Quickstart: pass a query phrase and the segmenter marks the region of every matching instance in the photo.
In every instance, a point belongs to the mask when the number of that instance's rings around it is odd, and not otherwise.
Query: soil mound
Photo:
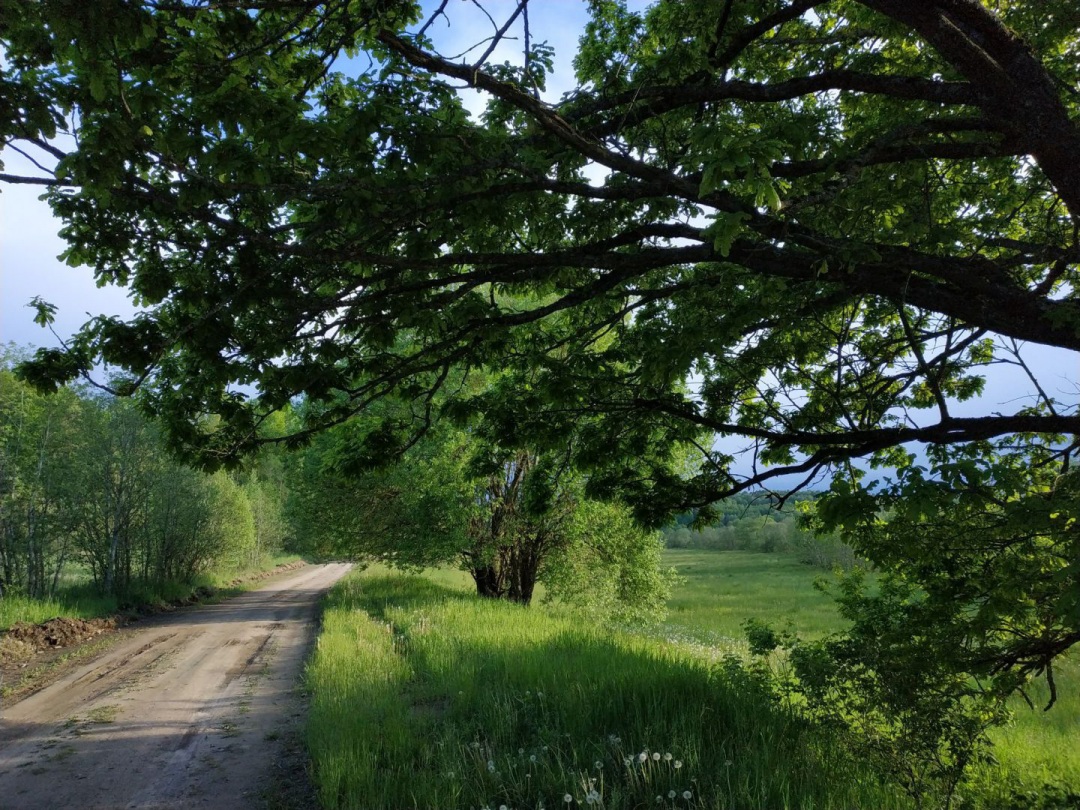
[[[72,618],[55,618],[39,624],[33,624],[22,622],[16,623],[9,628],[6,635],[9,639],[16,640],[40,650],[52,649],[74,645],[117,627],[117,619],[112,617],[87,620]]]

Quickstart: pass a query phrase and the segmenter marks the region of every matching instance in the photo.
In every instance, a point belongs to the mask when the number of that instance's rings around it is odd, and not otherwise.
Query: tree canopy
[[[698,506],[782,474],[815,472],[911,442],[965,443],[1012,434],[1075,434],[1080,420],[1074,404],[1041,400],[1011,412],[955,417],[949,405],[980,393],[980,371],[1010,340],[1080,349],[1077,225],[1080,209],[1077,17],[1066,5],[965,0],[660,3],[640,13],[615,2],[593,2],[574,62],[576,87],[558,100],[544,94],[553,55],[520,2],[464,57],[440,54],[436,33],[456,18],[445,1],[425,18],[412,2],[33,3],[3,2],[0,130],[7,145],[38,156],[42,174],[1,178],[44,185],[68,243],[67,262],[92,266],[101,281],[128,285],[147,311],[128,322],[99,317],[61,350],[42,351],[24,373],[45,386],[72,378],[105,361],[143,386],[146,407],[166,418],[174,444],[212,464],[265,441],[290,440],[259,432],[266,416],[300,394],[328,404],[293,439],[342,421],[390,392],[413,401],[422,427],[453,368],[499,367],[506,384],[474,402],[509,435],[556,436],[584,413],[595,422],[577,444],[578,463],[596,468],[595,481],[644,502]],[[697,476],[627,475],[619,459],[677,441],[698,441],[705,455]],[[732,474],[730,454],[714,449],[702,433],[746,438],[756,464],[748,477]],[[397,425],[379,434],[386,449],[407,443],[413,429]],[[502,62],[512,34],[518,57]]]

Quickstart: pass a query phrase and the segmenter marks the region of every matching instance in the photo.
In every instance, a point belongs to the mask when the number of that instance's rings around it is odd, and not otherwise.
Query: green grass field
[[[828,596],[815,589],[814,580],[825,573],[802,564],[795,557],[751,552],[667,550],[664,559],[665,563],[675,568],[682,579],[668,603],[669,613],[666,621],[648,632],[673,641],[718,654],[730,651],[742,654],[748,650],[742,625],[750,618],[796,629],[807,638],[817,638],[837,628],[839,620],[835,607]]]
[[[645,631],[617,632],[586,625],[559,607],[523,607],[475,599],[467,575],[445,569],[408,577],[377,567],[348,577],[328,597],[323,631],[306,678],[313,697],[308,737],[320,799],[325,808],[645,808],[902,808],[908,804],[798,719],[769,700],[752,673],[728,660],[745,650],[741,624],[751,617],[791,627],[813,638],[841,627],[830,599],[812,586],[823,573],[787,557],[757,553],[672,550],[664,558],[684,577],[671,599],[669,620]],[[1042,797],[1049,786],[1080,787],[1078,671],[1068,662],[1058,671],[1059,704],[1051,713],[1032,712],[1019,702],[1015,724],[996,733],[998,765],[973,774],[972,808],[1022,807],[1009,797],[1020,787]]]

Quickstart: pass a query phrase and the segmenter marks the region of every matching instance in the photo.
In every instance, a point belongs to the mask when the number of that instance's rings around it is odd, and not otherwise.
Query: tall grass
[[[60,616],[72,618],[90,619],[117,613],[118,605],[115,597],[104,597],[96,595],[84,588],[66,588],[60,590],[56,598],[45,600],[33,599],[19,595],[6,595],[0,601],[0,630],[4,630],[18,622],[40,623]]]
[[[732,658],[715,664],[662,641],[585,626],[571,613],[487,601],[421,577],[389,576],[370,572],[347,577],[328,596],[322,634],[306,677],[312,696],[309,743],[320,800],[326,808],[577,808],[801,808],[904,807],[904,801],[880,785],[866,769],[844,757],[826,737],[771,700],[759,677]]]

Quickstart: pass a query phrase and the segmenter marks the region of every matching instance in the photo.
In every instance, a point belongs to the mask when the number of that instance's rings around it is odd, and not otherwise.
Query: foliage
[[[12,374],[10,364],[23,353],[10,348],[0,361],[0,596],[23,595],[37,600],[57,596],[72,563],[84,564],[101,595],[127,597],[137,590],[159,591],[171,582],[190,582],[214,566],[241,568],[256,566],[283,545],[283,525],[270,488],[283,488],[281,476],[259,480],[253,471],[243,489],[228,473],[205,474],[180,465],[164,453],[157,429],[128,401],[94,395],[88,391],[66,388],[50,396],[42,396]],[[264,457],[262,469],[274,472]]]
[[[697,549],[719,551],[759,551],[764,553],[785,552],[797,554],[801,561],[830,571],[837,567],[847,570],[866,562],[859,559],[851,547],[834,534],[813,530],[811,517],[820,493],[812,492],[783,494],[741,493],[711,505],[699,516],[696,510],[677,515],[674,523],[662,530],[665,547],[676,549]]]
[[[583,413],[596,418],[574,451],[594,490],[633,499],[641,515],[658,522],[672,506],[700,505],[785,473],[814,473],[909,442],[970,442],[1018,432],[1076,432],[1078,415],[1065,409],[955,417],[948,404],[980,393],[980,369],[1015,340],[1076,350],[1079,344],[1075,226],[1080,206],[1076,104],[1076,27],[1067,11],[1038,4],[828,0],[660,4],[639,13],[615,2],[594,2],[574,61],[576,88],[561,100],[543,98],[552,50],[526,33],[520,64],[494,62],[498,45],[529,17],[521,5],[470,65],[439,55],[432,22],[454,14],[444,5],[420,28],[417,3],[111,4],[109,13],[72,3],[28,4],[8,0],[0,38],[6,53],[0,133],[55,164],[46,176],[3,179],[44,184],[64,228],[69,263],[91,265],[102,281],[128,284],[148,310],[130,321],[96,319],[63,351],[42,351],[23,373],[43,386],[70,379],[104,359],[144,384],[145,407],[166,418],[171,443],[213,466],[256,444],[287,440],[260,427],[300,393],[323,405],[294,430],[297,441],[395,391],[423,408],[461,366],[504,371],[498,393],[476,402],[526,444],[553,441]],[[697,475],[683,481],[659,468],[632,476],[626,460],[696,439],[701,430],[746,438],[757,472],[736,477],[729,451],[707,449]],[[460,84],[476,90],[483,113],[469,115]],[[67,127],[78,129],[76,146],[51,139]],[[408,440],[388,430],[387,453]],[[256,382],[259,398],[236,390]]]
[[[74,553],[69,528],[70,519],[65,506],[70,496],[70,473],[82,455],[81,438],[75,425],[79,409],[77,397],[70,390],[53,397],[44,397],[14,378],[10,366],[21,354],[15,347],[7,347],[0,354],[0,596],[12,590],[40,600],[54,593],[65,564]]]
[[[466,63],[440,54],[433,23],[453,19],[446,2],[424,24],[416,2],[86,4],[1,2],[0,137],[52,162],[41,176],[1,178],[44,185],[68,244],[65,260],[92,267],[99,280],[129,285],[146,310],[127,322],[99,317],[61,350],[42,350],[20,373],[43,388],[74,379],[103,361],[128,373],[115,387],[164,419],[170,446],[215,467],[265,443],[296,444],[359,413],[378,421],[363,451],[391,456],[412,444],[441,411],[481,411],[492,434],[540,456],[565,446],[590,498],[622,497],[649,524],[787,474],[844,473],[825,524],[856,526],[854,548],[918,595],[897,614],[930,623],[913,653],[936,657],[923,688],[961,671],[991,678],[993,691],[1019,685],[1076,642],[1075,508],[1069,469],[1080,413],[1033,380],[1034,403],[963,417],[955,405],[979,396],[988,363],[1024,364],[1018,343],[1080,350],[1080,118],[1080,40],[1069,4],[956,0],[729,0],[658,4],[638,13],[617,2],[593,2],[574,62],[575,88],[559,100],[545,93],[553,52],[531,33],[523,2]],[[897,486],[875,492],[857,483],[857,458],[900,469]],[[299,394],[315,404],[287,434],[264,429]],[[368,407],[392,394],[423,416],[406,424]],[[461,373],[498,370],[498,383],[479,391],[455,388]],[[710,437],[740,437],[752,473],[736,474],[734,453]],[[914,441],[930,446],[926,476],[900,447]],[[694,475],[680,477],[677,460],[684,445],[701,451]],[[499,61],[514,24],[523,34],[521,60]],[[472,89],[484,111],[470,115],[461,87]],[[51,320],[51,305],[38,301],[38,320]],[[883,636],[905,650],[902,632]]]
[[[797,633],[805,644],[844,632],[851,623],[837,612],[837,603],[813,583],[819,576],[789,555],[771,555],[754,552],[722,552],[667,550],[664,560],[678,570],[682,581],[674,588],[665,623],[646,632],[716,659],[727,653],[747,654],[748,646],[744,629],[747,620],[780,628],[778,635]],[[1032,805],[1054,807],[1054,796],[1063,797],[1080,790],[1080,751],[1072,744],[1080,708],[1080,660],[1070,654],[1054,665],[1059,699],[1051,712],[1042,711],[1050,695],[1045,683],[1037,680],[1026,687],[1034,709],[1018,695],[1010,699],[1011,722],[990,730],[992,760],[975,764],[968,772],[955,803],[966,810]],[[779,673],[790,671],[788,655],[769,659]],[[867,575],[868,595],[873,595],[876,575]]]
[[[905,609],[907,625],[898,632],[920,628],[910,641],[909,655],[930,655],[952,670],[991,680],[1005,692],[1034,675],[1045,674],[1052,687],[1054,660],[1080,640],[1080,591],[1077,587],[1080,496],[1077,474],[1055,445],[1025,443],[1018,451],[1012,438],[992,447],[933,448],[929,453],[930,469],[910,465],[891,483],[860,486],[838,480],[818,511],[824,527],[839,528],[856,549],[917,597]],[[882,641],[903,650],[903,640],[883,634]]]
[[[343,555],[412,570],[450,562],[470,573],[479,595],[530,604],[537,583],[544,583],[550,595],[592,609],[599,619],[638,622],[662,613],[670,577],[662,571],[657,535],[637,527],[625,507],[587,499],[581,477],[564,467],[556,456],[502,448],[475,426],[462,430],[444,422],[435,426],[397,462],[370,469],[356,469],[354,447],[367,441],[363,420],[353,420],[319,437],[294,459],[290,513],[302,547],[327,555]]]
[[[812,714],[849,732],[851,743],[897,780],[919,805],[948,807],[969,766],[985,756],[990,728],[1008,720],[1006,699],[1017,690],[1024,694],[1030,677],[1045,674],[1049,693],[1048,710],[1056,700],[1054,662],[1080,639],[1080,620],[1075,591],[1078,497],[1074,473],[1054,446],[1028,442],[1017,452],[1015,439],[994,447],[932,448],[929,468],[910,465],[893,482],[862,485],[838,479],[816,513],[822,527],[841,530],[844,538],[883,572],[871,589],[858,571],[842,579],[837,598],[842,615],[851,622],[850,628],[813,644],[801,643],[759,625],[751,626],[751,646],[766,653],[782,643],[790,646],[795,678],[789,687],[804,698]]]
[[[650,622],[663,618],[667,611],[667,601],[676,578],[672,569],[665,567],[661,556],[662,544],[656,532],[641,529],[621,505],[585,500],[578,504],[570,519],[567,542],[544,564],[541,578],[548,598],[557,599],[591,612],[597,620],[628,624]]]
[[[944,638],[927,639],[916,635],[911,619],[912,607],[919,599],[913,588],[886,577],[870,595],[858,571],[843,578],[839,601],[841,616],[852,623],[849,629],[817,642],[805,643],[758,623],[747,623],[752,653],[767,654],[782,644],[789,646],[794,679],[782,686],[805,701],[806,714],[836,731],[851,750],[903,788],[918,808],[949,808],[968,767],[987,758],[988,730],[1006,720],[1005,694],[975,682],[931,652]],[[926,635],[937,635],[937,628],[931,624]],[[902,635],[908,643],[894,643]]]

